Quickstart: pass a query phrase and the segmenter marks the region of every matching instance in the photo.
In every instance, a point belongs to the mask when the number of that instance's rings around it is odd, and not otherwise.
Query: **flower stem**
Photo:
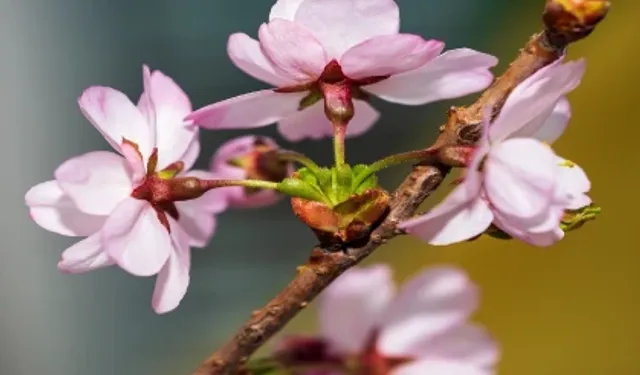
[[[284,150],[280,150],[282,151],[278,151],[277,155],[279,159],[286,161],[296,162],[300,164],[305,167],[315,175],[318,175],[321,169],[314,161],[305,155],[292,151]]]
[[[353,183],[354,188],[359,186],[362,182],[372,175],[384,169],[400,164],[410,162],[422,162],[432,157],[433,151],[429,149],[421,149],[423,150],[418,150],[395,154],[388,156],[373,163],[357,176]]]
[[[345,164],[345,143],[347,124],[345,123],[333,123],[334,131],[334,136],[333,140],[335,165],[338,167]]]
[[[239,186],[243,187],[252,188],[274,190],[278,190],[279,186],[277,182],[266,181],[262,180],[257,180],[248,179],[244,180],[200,180],[203,188],[208,190],[218,188],[233,186]]]

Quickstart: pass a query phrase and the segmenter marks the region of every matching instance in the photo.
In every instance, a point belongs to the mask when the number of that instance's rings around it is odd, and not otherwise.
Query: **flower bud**
[[[543,19],[552,37],[561,38],[564,43],[568,43],[576,41],[585,37],[591,33],[596,25],[605,17],[610,6],[610,2],[603,0],[548,0],[543,14]]]
[[[251,136],[245,136],[231,140],[220,147],[212,159],[211,166],[211,171],[221,179],[252,179],[279,182],[291,174],[292,164],[281,160],[277,156],[278,145],[271,139],[267,137]],[[282,196],[276,192],[269,190],[261,190],[236,186],[224,188],[229,193],[230,204],[234,207],[263,207],[277,202]]]
[[[322,202],[305,200],[301,198],[292,198],[292,207],[296,216],[313,230],[323,244],[346,244],[366,238],[370,232],[388,211],[390,198],[390,194],[380,188],[373,188],[359,194],[354,194],[343,202],[333,207]]]

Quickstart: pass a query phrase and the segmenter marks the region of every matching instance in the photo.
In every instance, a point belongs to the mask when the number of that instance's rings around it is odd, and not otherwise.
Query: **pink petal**
[[[124,94],[112,88],[99,86],[92,86],[84,91],[78,101],[81,110],[85,116],[105,138],[115,150],[120,150],[120,146],[124,138],[137,143],[143,155],[149,155],[154,144],[147,121],[140,111]]]
[[[102,230],[102,239],[106,253],[116,261],[121,268],[136,276],[150,276],[158,273],[165,264],[173,248],[172,241],[167,230],[160,222],[154,209],[145,201],[130,198],[123,201],[108,218]]]
[[[247,177],[245,169],[230,165],[230,161],[234,158],[244,156],[252,152],[258,139],[270,147],[279,148],[275,141],[268,137],[249,135],[233,139],[223,144],[212,158],[210,166],[210,170],[220,179],[244,179]],[[235,208],[257,208],[271,205],[282,199],[282,195],[276,192],[269,190],[264,190],[247,194],[246,190],[242,187],[227,187],[219,190],[225,193],[229,200],[229,204]]]
[[[175,203],[180,213],[180,217],[178,222],[181,227],[187,234],[189,238],[189,245],[192,246],[201,248],[206,246],[210,240],[215,230],[216,224],[216,220],[214,214],[203,209],[202,202],[198,202],[202,197],[195,200],[179,202]]]
[[[102,246],[100,233],[96,233],[73,245],[63,252],[62,258],[58,264],[58,268],[64,272],[78,274],[113,265],[115,262],[107,256]]]
[[[319,297],[319,321],[321,334],[337,352],[348,354],[359,353],[371,338],[375,329],[394,294],[394,286],[390,269],[385,264],[363,268],[353,268],[333,282]]]
[[[564,165],[565,160],[561,158],[558,158],[558,164],[561,164],[557,167],[558,175],[558,187],[556,192],[557,200],[562,200],[567,197],[569,201],[565,208],[572,210],[579,209],[591,203],[591,199],[585,195],[591,188],[591,182],[583,169],[575,163],[570,166]]]
[[[320,75],[329,61],[323,47],[309,31],[293,22],[282,19],[275,19],[267,24],[262,24],[259,30],[259,41],[265,55],[279,75],[290,78],[299,82],[306,82],[315,81]]]
[[[172,251],[170,252],[168,260],[164,266],[160,271],[157,277],[152,299],[152,305],[155,312],[159,314],[163,314],[174,310],[180,303],[187,291],[190,280],[190,259],[189,236],[181,230],[180,226],[174,224],[176,222],[171,219],[171,226],[173,230],[171,236],[173,243]]]
[[[484,170],[485,179],[484,183],[487,196],[494,210],[505,216],[518,220],[526,220],[537,221],[540,215],[544,216],[551,204],[556,186],[557,174],[556,156],[550,148],[537,140],[526,138],[511,139],[494,146],[485,163]]]
[[[281,87],[291,85],[296,83],[295,81],[279,74],[265,56],[258,42],[254,39],[243,33],[235,33],[230,36],[227,45],[227,51],[230,58],[237,67],[249,75],[257,79],[277,87]]]
[[[526,138],[530,137],[535,138],[546,143],[550,144],[556,141],[563,133],[566,129],[571,116],[571,111],[569,103],[567,99],[563,97],[553,106],[549,106],[547,110],[536,117],[510,137]]]
[[[554,215],[553,213],[549,213],[547,217],[542,219],[543,224],[530,229],[516,221],[496,215],[494,224],[509,235],[533,246],[540,247],[547,247],[552,245],[561,240],[564,236],[564,232],[559,228],[561,215]],[[554,227],[549,226],[553,223]]]
[[[377,345],[378,349],[386,355],[395,356],[411,355],[416,347],[429,338],[442,333],[464,322],[478,306],[478,293],[476,287],[462,270],[449,267],[432,267],[403,285],[398,295],[390,304],[390,308],[386,313],[379,334]]]
[[[242,179],[246,178],[246,174],[242,168],[236,167],[229,164],[232,159],[244,156],[254,151],[256,142],[260,141],[271,147],[278,148],[277,143],[272,139],[268,137],[251,135],[247,135],[231,139],[220,146],[214,155],[211,160],[210,168],[213,173],[221,176],[226,179]]]
[[[158,149],[158,162],[157,169],[161,170],[170,164],[182,159],[195,138],[199,136],[197,127],[190,126],[184,119],[192,110],[190,100],[184,92],[172,79],[161,72],[157,70],[150,73],[146,80],[147,84],[143,96],[147,95],[150,102],[154,120],[151,124],[155,131],[155,145]]]
[[[342,54],[350,48],[364,41],[376,36],[394,34],[398,33],[400,20],[398,7],[394,0],[304,0],[296,11],[294,21],[312,32],[315,37],[320,41],[327,51],[331,59],[339,59]]]
[[[146,175],[146,161],[142,159],[142,155],[140,153],[132,144],[124,142],[120,145],[121,153],[126,160],[131,179],[132,184],[136,185],[142,181]]]
[[[325,115],[323,102],[319,102],[278,122],[278,129],[285,139],[292,142],[296,142],[305,139],[312,139],[317,140],[333,136],[333,127]],[[349,138],[361,135],[368,131],[378,119],[380,115],[369,103],[359,100],[354,100],[354,117],[350,122],[347,129],[347,137]]]
[[[187,119],[203,127],[211,129],[245,129],[262,127],[276,122],[287,116],[297,112],[301,101],[308,93],[278,93],[271,90],[263,90],[232,98],[203,107],[188,115]]]
[[[445,332],[438,336],[422,343],[413,354],[415,357],[427,359],[439,360],[448,360],[455,362],[487,368],[490,368],[496,365],[500,356],[500,349],[487,330],[477,325],[468,323],[454,328]]]
[[[495,371],[481,368],[468,364],[455,361],[436,360],[426,359],[411,362],[407,364],[401,365],[392,371],[390,375],[423,375],[427,374],[432,375],[490,375],[495,373]]]
[[[276,18],[287,19],[285,20],[294,21],[294,17],[297,11],[304,0],[277,0],[276,3],[272,6],[269,17],[270,21]]]
[[[188,170],[192,168],[196,161],[199,155],[201,148],[199,137],[194,137],[191,143],[185,152],[181,159],[184,164],[184,170]]]
[[[355,79],[393,75],[409,71],[421,67],[440,54],[444,47],[444,43],[436,40],[425,40],[418,35],[406,34],[393,34],[373,37],[351,48],[345,52],[340,61],[343,72],[350,78]]]
[[[560,59],[556,62],[540,70],[518,85],[509,96],[499,114],[495,119],[491,127],[491,139],[497,141],[513,137],[525,137],[529,134],[536,134],[540,129],[536,129],[535,124],[541,128],[545,125],[545,121],[552,112],[559,101],[579,84],[586,67],[584,59],[562,64]],[[567,115],[561,113],[560,118],[555,120],[556,124],[562,123]],[[551,134],[557,136],[557,131]]]
[[[102,216],[91,215],[81,212],[67,196],[63,192],[58,185],[57,181],[53,180],[39,184],[29,189],[25,196],[25,202],[29,208],[30,216],[38,225],[49,231],[68,236],[88,236],[98,231],[102,226],[106,218]]]
[[[120,202],[131,194],[132,188],[132,182],[128,163],[124,158],[114,153],[103,151],[92,152],[67,160],[54,173],[60,187],[82,212],[94,215],[108,215]]]
[[[409,105],[420,105],[441,100],[460,97],[483,90],[493,82],[493,76],[489,69],[497,64],[498,60],[493,56],[468,49],[454,49],[446,52],[430,61],[421,67],[407,72],[395,75],[387,79],[371,85],[362,87],[367,91],[387,101]]]
[[[485,200],[481,198],[480,193],[482,179],[477,169],[485,154],[485,150],[477,150],[463,183],[459,185],[438,205],[426,214],[403,222],[398,227],[432,245],[446,245],[470,239],[484,232],[489,226],[493,219],[493,215]]]

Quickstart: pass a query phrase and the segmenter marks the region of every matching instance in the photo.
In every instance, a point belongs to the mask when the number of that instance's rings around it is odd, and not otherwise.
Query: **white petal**
[[[102,226],[107,217],[103,216],[90,215],[80,211],[71,200],[63,192],[56,181],[52,180],[37,185],[31,188],[25,195],[25,201],[29,209],[31,218],[39,225],[45,229],[56,233],[68,236],[88,236],[98,231]]]
[[[352,268],[333,282],[319,297],[319,321],[321,334],[336,351],[343,353],[359,353],[371,338],[380,318],[393,296],[394,286],[390,269],[383,265],[364,268]]]
[[[156,313],[163,314],[174,310],[180,303],[187,291],[190,280],[190,259],[189,236],[181,230],[180,226],[171,219],[173,248],[165,265],[158,274],[152,299],[152,305]]]
[[[379,351],[387,355],[396,356],[411,355],[421,343],[464,322],[478,306],[478,294],[476,286],[470,281],[465,273],[459,269],[448,267],[432,267],[404,284],[397,297],[392,301],[383,321],[379,334],[377,345]]]
[[[58,267],[61,271],[71,273],[82,273],[109,266],[114,265],[115,261],[108,257],[102,245],[100,233],[96,233],[78,242],[67,249],[63,252],[61,261],[58,263]]]
[[[107,254],[116,260],[117,264],[130,273],[137,276],[150,276],[158,273],[165,264],[173,248],[173,244],[168,231],[160,222],[154,209],[145,201],[129,198],[122,202],[110,216],[107,220],[102,231],[102,238]]]
[[[120,202],[132,193],[132,179],[127,161],[121,156],[114,153],[103,151],[95,151],[68,160],[58,167],[54,173],[60,187],[75,204],[77,208],[86,213],[94,215],[108,215]]]
[[[421,105],[441,100],[460,97],[483,90],[490,85],[493,80],[493,76],[489,69],[497,64],[497,58],[492,56],[469,49],[457,49],[448,51],[428,62],[423,66],[414,70],[392,76],[377,83],[363,87],[363,89],[387,101],[408,105]]]

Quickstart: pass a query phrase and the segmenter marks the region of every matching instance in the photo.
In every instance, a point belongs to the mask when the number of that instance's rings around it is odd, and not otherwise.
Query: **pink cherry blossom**
[[[409,280],[396,292],[390,269],[382,264],[365,268],[353,268],[340,277],[319,297],[319,314],[321,338],[325,341],[333,353],[356,361],[369,369],[368,373],[396,375],[450,375],[486,375],[494,373],[494,368],[499,356],[499,349],[484,329],[468,322],[468,318],[476,310],[478,303],[478,290],[461,270],[443,266],[430,268]]]
[[[498,63],[495,57],[464,48],[442,53],[445,43],[435,40],[425,40],[417,35],[399,33],[399,8],[393,0],[278,0],[271,10],[269,21],[260,26],[257,41],[242,32],[231,35],[228,42],[228,53],[234,64],[246,73],[277,88],[259,91],[239,96],[201,108],[188,117],[201,126],[212,129],[241,128],[255,128],[278,122],[280,132],[291,142],[307,138],[317,139],[333,134],[332,127],[324,112],[321,88],[323,82],[345,81],[354,99],[358,99],[368,92],[387,101],[409,105],[416,105],[463,96],[486,88],[494,78],[488,69]],[[354,100],[354,115],[347,129],[347,136],[357,136],[367,131],[378,118],[379,113],[365,101]]]
[[[565,210],[579,208],[589,204],[590,200],[585,194],[590,188],[590,183],[583,170],[556,155],[548,145],[559,137],[565,129],[570,117],[569,105],[564,96],[578,86],[585,69],[585,62],[581,60],[565,63],[558,61],[542,69],[517,86],[507,99],[503,108],[491,124],[485,119],[483,136],[465,173],[464,181],[451,192],[445,200],[425,215],[403,222],[400,227],[433,245],[444,245],[469,239],[483,233],[492,223],[512,236],[537,246],[549,246],[562,238],[564,234],[559,225]]]
[[[279,181],[286,177],[292,172],[290,163],[279,163],[272,159],[272,163],[268,158],[276,158],[270,152],[280,149],[277,143],[269,137],[249,135],[234,139],[222,145],[212,157],[210,168],[211,172],[223,179],[235,179],[240,180],[250,178]],[[279,201],[283,196],[274,190],[262,190],[252,191],[240,186],[233,186],[219,189],[227,194],[230,207],[237,208],[257,208],[271,205]],[[233,161],[241,162],[242,166],[233,165]]]
[[[185,294],[189,283],[190,246],[203,247],[213,235],[215,224],[214,214],[226,208],[226,197],[214,190],[195,200],[169,203],[162,206],[135,197],[137,189],[151,187],[150,182],[153,178],[168,179],[174,176],[212,177],[210,172],[189,170],[199,154],[198,129],[182,120],[192,109],[188,97],[173,80],[159,71],[152,72],[145,66],[143,70],[144,91],[136,107],[123,93],[111,88],[96,86],[88,88],[78,100],[80,108],[87,118],[118,153],[97,151],[72,158],[63,163],[54,173],[55,179],[32,187],[27,193],[25,199],[34,221],[47,230],[68,236],[87,237],[65,250],[58,265],[60,270],[71,273],[80,273],[116,264],[133,275],[140,276],[158,275],[153,296],[153,309],[159,313],[165,313],[177,307]]]

